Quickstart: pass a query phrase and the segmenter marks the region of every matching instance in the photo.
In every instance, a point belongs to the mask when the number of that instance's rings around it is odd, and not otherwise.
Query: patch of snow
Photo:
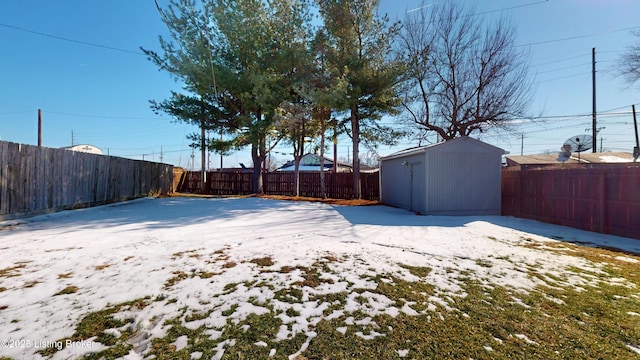
[[[522,340],[529,344],[538,345],[538,343],[534,341],[529,339],[525,334],[515,334],[515,338],[516,337]]]
[[[139,359],[154,339],[167,336],[167,320],[182,319],[182,325],[192,329],[203,327],[211,340],[219,339],[228,320],[239,325],[250,315],[272,314],[276,308],[283,323],[274,340],[288,339],[300,332],[309,338],[319,321],[337,319],[357,310],[368,315],[369,324],[348,317],[337,330],[345,335],[350,325],[364,326],[373,325],[370,319],[378,315],[418,314],[407,302],[399,310],[391,299],[374,291],[378,284],[372,279],[381,274],[390,274],[406,281],[421,281],[433,285],[435,293],[429,297],[426,311],[438,313],[438,308],[454,311],[455,298],[466,296],[459,274],[464,273],[486,287],[503,286],[525,293],[545,281],[528,275],[530,266],[553,286],[578,289],[597,284],[600,279],[592,274],[606,275],[596,264],[581,258],[521,245],[559,243],[552,238],[578,239],[592,246],[614,246],[633,253],[640,253],[640,243],[635,240],[509,217],[493,216],[468,217],[416,216],[408,211],[384,206],[348,207],[318,203],[288,202],[254,198],[235,199],[149,198],[125,203],[50,214],[11,224],[11,231],[3,231],[0,252],[0,269],[16,267],[16,276],[1,279],[0,305],[7,306],[0,314],[0,324],[11,324],[15,318],[20,326],[0,326],[0,338],[22,338],[63,339],[71,336],[78,322],[86,315],[113,305],[147,297],[151,299],[143,309],[123,308],[113,318],[130,321],[136,335],[129,339],[134,348],[127,358]],[[305,280],[303,268],[320,261],[319,278],[325,281],[315,288],[294,284]],[[10,358],[42,358],[32,349],[3,349]],[[399,264],[431,268],[425,278],[414,276]],[[277,299],[276,292],[291,289],[302,290],[302,298]],[[331,303],[309,300],[346,292],[346,299]],[[270,257],[274,265],[262,268],[251,259]],[[218,344],[214,358],[222,357],[225,346],[236,344],[228,340]],[[77,286],[77,293],[58,296],[53,295],[69,286]],[[73,354],[60,351],[56,356],[80,357],[90,350],[79,350]],[[609,280],[617,285],[630,286],[624,278]],[[489,259],[492,267],[479,266],[477,261]],[[107,329],[113,336],[120,336],[123,329]],[[620,256],[618,260],[636,262],[633,258]],[[278,271],[285,266],[293,268],[290,272]],[[194,316],[199,320],[185,321],[186,316]],[[561,280],[553,283],[545,274]],[[324,312],[330,308],[334,310],[325,317]],[[338,260],[327,261],[327,254]],[[33,287],[23,286],[37,280]],[[182,338],[176,345],[185,346]],[[222,266],[234,262],[233,268]]]
[[[601,162],[608,163],[625,163],[630,162],[630,160],[625,158],[618,157],[618,156],[607,155],[603,155],[599,157],[601,161]]]
[[[530,306],[526,304],[520,299],[512,296],[512,300],[514,300],[513,304],[514,303],[523,307],[527,309],[531,308],[530,307]]]
[[[411,302],[411,304],[409,303],[405,303],[401,309],[401,311],[405,314],[411,316],[415,316],[420,314],[409,305],[414,304],[415,304],[415,302]]]
[[[637,353],[638,354],[640,354],[640,348],[633,346],[629,344],[626,344],[627,348],[628,348],[633,351]]]
[[[363,332],[360,331],[353,333],[357,336],[365,340],[371,340],[379,336],[386,336],[386,335],[382,333],[378,333],[377,331],[373,330],[370,333],[365,335]]]
[[[616,256],[615,259],[618,260],[627,262],[632,263],[640,263],[640,260],[639,260],[625,256]]]
[[[296,353],[289,355],[289,360],[294,360],[300,356],[307,349],[310,342],[313,338],[317,336],[317,333],[313,332],[309,332],[308,334],[307,332],[307,338],[300,348]]]
[[[402,358],[407,356],[409,352],[409,350],[408,349],[405,349],[401,350],[396,350],[396,352],[398,355],[398,356]]]
[[[121,333],[119,330],[115,329],[107,329],[103,331],[106,334],[114,336],[115,338],[119,338],[121,337]]]
[[[236,340],[226,340],[217,344],[216,348],[216,352],[213,357],[212,359],[215,360],[221,360],[224,354],[226,345],[227,346],[234,346],[236,342]]]
[[[178,337],[173,344],[176,347],[176,351],[179,351],[185,348],[188,344],[188,337],[185,335]]]

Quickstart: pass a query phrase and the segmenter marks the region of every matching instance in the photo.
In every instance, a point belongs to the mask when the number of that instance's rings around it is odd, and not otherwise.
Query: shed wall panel
[[[420,154],[397,159],[386,160],[381,162],[380,170],[381,182],[381,202],[386,204],[411,210],[412,205],[411,192],[411,168],[410,164],[414,164],[423,162],[424,156]]]
[[[461,138],[447,142],[390,156],[381,161],[381,202],[426,214],[441,215],[499,215],[501,211],[501,157],[503,150],[470,138]],[[419,168],[424,177],[417,178],[415,173]],[[424,161],[424,164],[411,166],[411,162]]]

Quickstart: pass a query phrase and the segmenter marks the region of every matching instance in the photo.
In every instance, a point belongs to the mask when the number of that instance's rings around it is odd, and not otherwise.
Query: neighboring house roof
[[[82,145],[77,145],[69,147],[65,147],[65,149],[73,151],[88,153],[102,155],[103,151],[99,148],[95,146],[86,144],[80,144]]]
[[[299,171],[320,171],[320,155],[312,153],[307,153],[300,159]],[[291,160],[286,163],[275,171],[295,171],[295,161]],[[352,165],[344,163],[338,161],[337,164],[338,172],[352,172]],[[324,156],[324,171],[332,171],[334,166],[334,161]],[[364,165],[360,165],[360,172],[375,172],[377,169]]]
[[[437,143],[424,146],[411,148],[399,151],[383,157],[381,157],[381,160],[388,160],[427,152],[434,148],[438,147],[451,146],[457,146],[461,143],[470,143],[484,147],[490,151],[494,151],[501,154],[505,154],[508,153],[504,150],[476,139],[465,136],[466,137],[462,137]]]
[[[632,154],[627,152],[614,152],[600,153],[582,152],[580,153],[573,153],[572,155],[566,163],[577,164],[577,163],[590,164],[599,164],[622,163],[634,162],[634,158]],[[513,156],[506,156],[507,166],[533,166],[556,165],[560,163],[558,160],[558,154],[533,154],[535,155]]]

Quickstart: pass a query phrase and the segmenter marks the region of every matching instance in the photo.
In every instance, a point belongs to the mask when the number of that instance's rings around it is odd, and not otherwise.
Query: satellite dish
[[[578,162],[581,162],[579,153],[588,150],[592,148],[593,144],[593,140],[592,136],[584,134],[586,135],[580,135],[574,136],[566,140],[562,146],[557,161],[561,162],[565,162],[569,160],[573,151],[578,153]]]
[[[584,134],[585,135],[580,135],[574,136],[566,140],[562,147],[562,151],[568,150],[571,152],[582,152],[591,149],[593,145],[593,140],[592,136]]]

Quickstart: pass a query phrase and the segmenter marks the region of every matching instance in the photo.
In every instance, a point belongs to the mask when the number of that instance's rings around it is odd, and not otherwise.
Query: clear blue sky
[[[169,117],[155,114],[149,108],[149,99],[162,100],[179,87],[167,73],[161,72],[140,53],[139,47],[158,50],[158,36],[166,32],[152,0],[66,1],[34,0],[24,1],[7,0],[0,2],[0,139],[27,144],[37,144],[37,109],[43,109],[43,145],[50,147],[70,146],[73,139],[76,144],[92,144],[113,155],[159,161],[162,149],[164,162],[187,167],[192,157],[186,136],[197,128],[173,123]],[[569,136],[586,133],[591,124],[591,49],[595,47],[597,55],[597,110],[606,113],[598,116],[604,148],[614,151],[632,151],[634,141],[630,104],[640,104],[640,85],[631,88],[614,76],[615,62],[628,46],[640,38],[630,35],[629,28],[640,29],[640,2],[636,0],[483,0],[474,2],[487,19],[495,18],[501,8],[518,26],[518,40],[530,53],[531,76],[535,77],[535,95],[531,110],[548,118],[532,124],[524,124],[518,133],[508,136],[483,135],[481,139],[516,154],[520,153],[522,133],[525,154],[556,151]],[[381,11],[389,14],[391,18],[403,17],[406,10],[418,7],[420,0],[381,0]],[[238,162],[252,163],[246,150],[224,158],[224,166],[237,166]],[[395,148],[379,148],[380,155],[416,145],[405,141]],[[339,158],[347,158],[350,146],[346,139],[339,144]],[[211,167],[219,167],[219,156],[212,156]],[[281,153],[291,151],[283,144],[276,150]],[[274,154],[279,161],[288,160],[286,155]],[[196,153],[194,165],[199,166],[199,157]],[[90,46],[81,42],[103,46]]]

